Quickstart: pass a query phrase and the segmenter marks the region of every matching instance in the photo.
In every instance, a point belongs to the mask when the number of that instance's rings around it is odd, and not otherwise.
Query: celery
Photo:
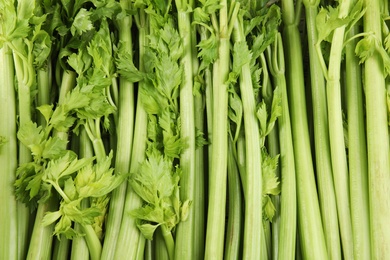
[[[282,16],[284,27],[283,41],[286,52],[286,77],[287,91],[290,103],[289,107],[291,114],[291,119],[292,131],[297,185],[298,226],[303,258],[328,259],[325,242],[314,175],[314,171],[312,159],[308,126],[305,91],[304,87],[305,85],[303,71],[302,52],[301,41],[298,26],[298,22],[300,18],[295,12],[293,1],[282,1]]]
[[[360,104],[364,104],[362,80],[362,69],[358,58],[355,54],[355,50],[357,38],[346,45],[346,72],[347,104],[348,136],[348,159],[351,214],[352,231],[353,231],[354,259],[370,259],[370,237],[368,185],[366,132],[364,118],[364,107]],[[352,27],[348,35],[350,37],[354,37],[359,31],[359,24]]]
[[[11,52],[8,47],[3,45],[0,49],[0,67],[2,68],[0,74],[0,108],[1,112],[0,140],[0,164],[3,168],[2,173],[2,178],[0,185],[1,196],[3,203],[2,211],[0,215],[0,220],[2,224],[0,226],[0,232],[2,235],[0,239],[1,251],[0,258],[5,259],[18,259],[18,247],[18,243],[9,243],[10,240],[14,241],[18,239],[17,207],[17,203],[12,184],[15,179],[15,173],[17,166],[17,153],[16,130],[16,102],[14,88],[14,69]],[[0,34],[2,28],[0,26]]]
[[[333,181],[332,166],[329,136],[329,127],[327,109],[327,100],[326,93],[325,78],[315,47],[318,38],[315,20],[318,13],[319,1],[304,1],[306,11],[306,15],[310,61],[310,73],[313,113],[313,117],[315,157],[318,188],[320,206],[323,226],[328,255],[332,259],[341,259],[341,254],[339,228],[334,187]]]
[[[129,81],[126,77],[122,76],[119,80],[119,84],[118,116],[116,127],[118,141],[116,149],[115,162],[115,171],[119,173],[127,173],[130,169],[130,161],[132,148],[134,127],[134,115],[135,111],[134,98],[134,88],[133,83]],[[117,238],[120,231],[120,225],[122,218],[125,200],[125,196],[127,187],[127,182],[124,183],[112,192],[106,224],[106,232],[102,252],[101,259],[112,259],[115,253],[112,249],[116,246]],[[118,20],[119,34],[119,40],[122,45],[122,49],[126,54],[131,54],[133,50],[131,32],[132,16],[126,16]],[[120,1],[124,12],[130,10],[130,1]],[[121,51],[118,55],[122,55]]]
[[[387,113],[386,96],[385,79],[383,63],[379,53],[375,51],[364,60],[364,78],[363,83],[365,87],[367,140],[368,170],[368,185],[369,199],[370,221],[370,235],[371,259],[384,259],[390,257],[390,251],[389,247],[390,241],[390,227],[387,222],[390,217],[390,208],[388,203],[390,180],[389,175],[390,167],[388,117]],[[375,0],[371,1],[365,0],[364,4],[366,12],[363,18],[364,31],[374,34],[366,37],[373,39],[374,44],[380,44],[382,40],[381,18],[380,8],[384,1]]]
[[[282,103],[282,112],[278,122],[278,126],[280,142],[280,163],[281,189],[279,206],[279,226],[278,230],[272,230],[278,232],[275,236],[278,241],[272,245],[278,249],[273,255],[273,259],[294,259],[295,255],[296,239],[297,235],[296,226],[297,220],[296,177],[291,122],[289,107],[289,103],[287,95],[285,71],[284,51],[280,33],[278,34],[274,44],[273,55],[270,59],[270,70],[275,80],[275,86],[281,89]]]
[[[192,56],[193,52],[193,47],[191,33],[191,14],[187,9],[193,5],[193,1],[183,0],[176,0],[178,30],[179,32],[183,47],[183,53],[180,59],[180,62],[183,69],[183,76],[182,83],[180,87],[180,95],[179,99],[180,105],[181,133],[181,138],[186,141],[186,147],[180,156],[180,166],[182,170],[182,175],[180,181],[180,193],[181,199],[193,201],[199,197],[195,196],[195,178],[197,164],[195,165],[196,151],[195,137],[196,139],[194,94],[193,91],[194,87],[193,80],[194,76],[193,63],[194,57]],[[192,259],[196,254],[194,245],[195,235],[195,214],[202,213],[196,208],[192,208],[186,221],[179,223],[176,233],[176,239],[175,258],[180,259]]]

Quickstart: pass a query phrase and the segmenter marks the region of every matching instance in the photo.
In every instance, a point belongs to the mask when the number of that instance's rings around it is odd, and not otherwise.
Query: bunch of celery
[[[0,259],[7,259],[307,259],[385,259],[390,257],[389,203],[390,169],[389,133],[390,97],[390,40],[388,2],[383,0],[295,1],[198,0],[40,0],[3,0],[0,5],[0,163],[3,167],[0,188],[3,205],[0,217]]]

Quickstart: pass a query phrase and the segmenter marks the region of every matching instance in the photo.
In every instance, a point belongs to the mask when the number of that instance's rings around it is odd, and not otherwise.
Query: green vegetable
[[[5,0],[0,3],[0,119],[0,163],[3,167],[0,185],[2,196],[0,258],[9,259],[231,259],[323,259],[360,258],[387,259],[390,241],[388,193],[390,165],[389,147],[390,97],[390,51],[389,6],[387,1],[347,0],[334,1],[318,0],[283,1],[191,0],[75,0],[47,1]]]

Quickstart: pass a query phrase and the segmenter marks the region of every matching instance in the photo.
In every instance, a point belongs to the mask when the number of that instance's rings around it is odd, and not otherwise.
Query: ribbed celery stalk
[[[348,170],[345,146],[343,124],[342,107],[341,90],[340,73],[345,31],[346,26],[344,25],[334,29],[332,39],[330,52],[326,86],[327,94],[329,125],[329,134],[331,153],[333,176],[334,185],[335,189],[340,233],[342,244],[343,257],[349,259],[353,259],[353,241],[349,198]],[[339,10],[338,16],[341,20],[348,15],[350,7],[350,0],[344,0],[339,2],[338,10]]]
[[[196,134],[195,121],[194,95],[193,91],[194,87],[193,80],[194,76],[193,71],[193,56],[193,47],[191,33],[192,29],[191,22],[191,14],[187,9],[192,6],[192,1],[184,0],[176,0],[178,29],[181,39],[183,47],[183,53],[180,59],[180,63],[183,69],[183,76],[182,83],[180,87],[180,95],[179,100],[180,104],[180,108],[181,130],[180,128],[181,137],[186,143],[186,147],[180,155],[180,168],[183,170],[180,178],[180,197],[182,201],[189,200],[194,203],[195,195],[195,171],[197,166],[195,164],[196,153],[195,134]],[[192,207],[186,220],[179,223],[176,230],[176,239],[175,258],[180,259],[193,259],[195,254],[194,242],[195,236],[195,213],[200,213],[199,209]]]
[[[243,259],[254,259],[260,256],[261,249],[259,245],[263,244],[261,233],[263,228],[262,215],[262,200],[260,194],[262,194],[262,183],[260,134],[259,123],[256,114],[256,100],[253,87],[250,65],[250,59],[242,66],[239,78],[240,93],[243,107],[243,117],[245,137],[246,170],[245,179],[246,177],[244,226]],[[246,42],[244,31],[244,23],[242,17],[239,17],[234,24],[234,42],[237,44]]]
[[[135,107],[134,100],[134,88],[133,83],[127,81],[124,77],[119,77],[119,98],[117,106],[118,108],[118,118],[116,127],[117,135],[117,144],[115,156],[115,171],[118,173],[128,173],[130,169],[130,162],[133,140]],[[116,251],[111,249],[115,247],[120,229],[124,206],[127,186],[127,181],[125,181],[111,193],[109,210],[108,212],[106,224],[106,232],[103,246],[101,259],[112,259]],[[127,52],[132,53],[133,51],[131,30],[132,22],[132,16],[126,16],[118,20],[119,36],[119,40]],[[131,3],[127,0],[120,1],[123,10],[130,10]]]
[[[35,72],[31,61],[26,57],[21,57],[18,50],[13,49],[15,69],[15,73],[17,81],[16,85],[18,100],[18,117],[19,121],[18,124],[19,127],[31,121],[32,119],[32,105],[33,89],[35,82]],[[19,254],[18,258],[24,258],[26,253],[26,248],[23,247],[28,240],[29,218],[29,209],[22,203],[18,203],[18,216],[17,214],[18,222],[18,234]],[[18,150],[18,163],[19,165],[30,162],[32,160],[32,156],[28,148],[19,141]],[[33,44],[28,41],[29,46]]]
[[[355,54],[355,49],[357,40],[353,40],[346,45],[346,59],[345,57],[346,67],[347,109],[348,131],[348,146],[349,178],[351,213],[351,219],[353,235],[354,253],[354,259],[370,259],[370,233],[368,193],[367,155],[366,134],[364,118],[364,108],[362,78],[362,69],[358,58]],[[347,36],[352,37],[359,32],[359,25],[354,25]]]
[[[285,0],[281,2],[282,6],[282,17],[284,25],[283,41],[286,52],[286,81],[289,105],[292,121],[291,121],[296,174],[297,185],[298,225],[303,258],[310,259],[328,259],[320,213],[318,198],[314,176],[314,172],[308,127],[305,91],[302,56],[302,47],[298,25],[300,17],[296,16],[294,8],[294,2],[291,0]]]
[[[390,204],[389,200],[390,196],[390,184],[389,141],[388,118],[387,111],[386,96],[385,79],[383,63],[378,52],[374,52],[371,56],[367,58],[364,64],[364,79],[363,83],[365,87],[367,140],[368,164],[368,182],[370,218],[370,231],[371,259],[386,259],[390,258],[390,226],[388,221],[390,218]],[[363,19],[364,25],[364,31],[373,33],[379,45],[382,43],[381,15],[380,8],[384,1],[378,0],[364,0],[366,11]]]
[[[227,172],[228,170],[228,221],[227,226],[225,246],[224,259],[239,259],[242,255],[242,247],[243,225],[243,197],[240,178],[238,169],[236,161],[234,157],[233,144],[231,140],[229,140],[228,165]]]
[[[14,66],[10,49],[4,45],[0,50],[0,101],[0,119],[2,123],[0,125],[0,164],[2,168],[2,175],[0,183],[0,189],[2,201],[2,209],[0,215],[0,243],[1,247],[0,254],[0,258],[14,260],[18,259],[18,243],[16,243],[18,238],[17,207],[13,184],[15,179],[15,174],[17,166],[17,152],[16,129],[16,102],[14,80]]]
[[[318,13],[318,9],[319,1],[304,0],[305,7],[308,43],[310,68],[311,89],[313,113],[314,142],[317,182],[321,213],[327,251],[330,259],[341,259],[341,254],[339,228],[337,212],[337,208],[334,188],[329,136],[329,132],[327,108],[327,101],[325,83],[325,77],[317,54],[315,48],[317,42],[316,17]]]
[[[218,36],[219,40],[218,51],[218,57],[213,66],[213,121],[212,130],[213,134],[211,141],[213,144],[210,164],[211,164],[209,175],[209,193],[207,223],[205,252],[205,259],[215,260],[223,258],[225,228],[226,190],[227,182],[227,167],[228,133],[227,129],[228,109],[228,86],[226,82],[228,78],[230,59],[230,44],[228,8],[228,0],[220,0],[219,21],[219,27]]]
[[[272,255],[273,259],[293,259],[295,258],[297,230],[296,226],[297,222],[297,218],[296,177],[294,157],[293,140],[288,98],[287,94],[285,72],[285,66],[283,46],[281,35],[279,33],[274,44],[273,54],[270,60],[270,71],[274,78],[274,85],[280,89],[282,98],[282,112],[278,120],[278,128],[280,147],[280,179],[281,185],[280,202],[279,223],[279,229],[274,231],[278,232],[276,235],[278,240],[277,245],[277,252]]]
[[[204,254],[205,228],[206,217],[205,204],[206,199],[205,166],[204,164],[205,160],[205,147],[201,146],[196,147],[195,156],[195,178],[194,182],[195,190],[195,195],[193,203],[192,201],[192,206],[195,211],[194,234],[194,259],[198,259],[203,258]],[[203,91],[200,93],[195,93],[194,99],[195,123],[196,130],[200,131],[203,135],[205,126],[205,120],[204,116],[205,112],[205,100]],[[196,31],[192,29],[192,37],[193,53],[192,57],[197,57],[196,38]],[[198,59],[192,59],[194,75],[197,73],[199,65]]]
[[[58,202],[56,198],[52,197],[47,202],[43,203],[39,203],[30,242],[27,258],[32,260],[39,259],[50,259],[52,252],[52,242],[53,238],[52,236],[54,229],[54,224],[46,226],[42,226],[42,220],[45,214],[50,211],[55,211],[58,206]],[[71,71],[64,71],[61,84],[59,98],[58,102],[62,103],[65,96],[76,84],[76,76],[75,72]],[[68,137],[67,133],[56,131],[53,133],[62,139],[67,139]]]
[[[143,201],[141,199],[130,186],[127,187],[125,202],[120,230],[113,259],[143,259],[144,255],[145,239],[136,225],[135,218],[128,213],[141,206]],[[133,149],[131,155],[130,173],[135,173],[138,169],[141,162],[145,159],[145,155],[147,136],[147,114],[143,106],[139,94],[138,96],[135,119],[135,125],[133,143]],[[135,17],[136,24],[138,28],[139,41],[138,45],[139,51],[139,70],[144,71],[145,48],[147,45],[148,19],[144,10],[139,10],[138,14]],[[142,81],[138,83],[141,89],[145,83]]]
[[[80,236],[73,238],[72,243],[70,259],[73,260],[89,260],[90,256],[88,247],[84,236]],[[93,150],[91,142],[88,137],[86,133],[84,128],[80,129],[79,146],[79,158],[91,158],[93,155]],[[84,199],[81,203],[81,208],[86,208],[90,206],[89,199]],[[83,231],[82,227],[79,223],[75,223],[75,231],[82,233]]]

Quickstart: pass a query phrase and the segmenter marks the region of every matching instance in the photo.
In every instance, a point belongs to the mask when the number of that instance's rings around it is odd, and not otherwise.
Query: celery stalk
[[[209,193],[206,237],[205,254],[205,259],[223,259],[223,254],[225,227],[224,218],[225,220],[226,198],[227,168],[228,133],[227,129],[228,109],[228,87],[226,81],[228,77],[230,60],[229,56],[230,52],[230,36],[228,32],[228,0],[220,0],[221,7],[219,11],[219,37],[218,58],[213,65],[213,116],[212,129],[213,135],[211,141],[213,144],[210,164],[211,168],[209,174]]]
[[[180,88],[180,99],[181,138],[186,141],[186,147],[180,156],[180,166],[182,170],[182,174],[180,180],[180,197],[182,201],[191,200],[194,204],[195,194],[195,171],[196,167],[195,162],[196,155],[195,138],[195,114],[193,86],[193,47],[191,33],[191,16],[187,9],[190,5],[190,1],[184,0],[177,0],[176,3],[177,10],[178,28],[180,36],[182,40],[183,48],[183,53],[180,62],[183,69],[183,79]],[[176,239],[175,258],[180,259],[192,259],[195,254],[193,245],[195,236],[195,214],[199,210],[195,208],[191,208],[187,219],[178,224],[176,232]]]
[[[350,190],[351,216],[352,229],[353,233],[354,255],[354,259],[370,259],[370,237],[368,193],[367,158],[366,133],[364,123],[364,107],[360,104],[364,104],[363,98],[362,71],[359,61],[354,52],[357,40],[353,40],[346,45],[346,79],[347,97],[348,141],[349,184]],[[358,25],[355,25],[351,30],[348,36],[352,37],[358,33]]]
[[[326,88],[327,88],[328,115],[329,119],[329,133],[333,174],[333,178],[336,195],[337,209],[339,221],[339,226],[342,245],[343,256],[349,259],[353,259],[353,243],[351,219],[349,197],[348,170],[344,138],[342,112],[342,107],[340,74],[343,44],[344,43],[345,25],[339,27],[334,30],[332,40],[330,53]],[[339,18],[343,18],[348,15],[351,1],[345,0],[339,3]]]
[[[127,173],[130,169],[130,161],[132,148],[134,127],[134,115],[135,111],[134,98],[134,88],[133,84],[120,77],[119,82],[118,118],[116,127],[118,143],[117,144],[115,158],[115,171],[118,173]],[[125,181],[111,193],[110,204],[106,224],[106,232],[102,252],[101,259],[112,259],[116,251],[111,249],[115,247],[120,230],[120,225],[122,218],[125,200],[125,196],[127,187],[127,182]],[[131,15],[118,20],[119,34],[119,39],[129,53],[133,52],[131,31],[132,19]],[[121,1],[122,8],[126,10],[130,8],[130,1]]]
[[[126,192],[125,204],[121,224],[121,229],[118,238],[114,258],[112,259],[121,259],[124,257],[128,259],[143,259],[145,244],[145,239],[142,235],[137,226],[134,218],[128,213],[142,205],[142,200],[129,185]],[[131,154],[130,167],[130,173],[133,173],[137,171],[141,162],[145,159],[146,144],[147,138],[147,114],[142,104],[140,96],[138,96],[135,119],[135,125],[133,143],[133,150]],[[145,48],[147,45],[148,19],[145,12],[141,9],[135,19],[138,28],[139,40],[139,70],[144,72],[144,60]],[[138,88],[142,88],[145,83],[141,81]]]
[[[328,259],[320,213],[318,198],[314,176],[314,172],[308,127],[305,91],[305,85],[303,72],[302,49],[300,34],[297,25],[300,17],[295,17],[294,5],[293,1],[282,1],[282,16],[284,23],[284,35],[283,42],[285,46],[286,54],[286,80],[289,105],[291,117],[293,144],[295,159],[295,163],[297,186],[298,220],[298,225],[303,258],[310,259]]]
[[[321,214],[327,250],[330,259],[341,259],[341,254],[339,228],[336,201],[333,179],[329,135],[327,108],[327,101],[325,83],[325,77],[317,54],[315,48],[317,41],[317,32],[315,23],[315,19],[318,13],[318,1],[304,1],[306,12],[306,20],[308,36],[308,41],[310,61],[310,73],[313,113],[314,140],[316,169]]]
[[[370,220],[370,233],[371,259],[386,259],[390,257],[390,227],[388,223],[390,216],[389,197],[390,199],[390,181],[389,136],[386,99],[386,95],[385,80],[383,64],[378,52],[374,52],[373,55],[367,58],[364,64],[364,79],[363,83],[365,87],[366,107],[367,144],[368,162],[368,184],[369,198]],[[380,11],[381,5],[384,1],[374,0],[365,0],[366,13],[363,18],[364,27],[364,31],[374,33],[376,40],[381,43],[382,41],[381,22],[381,15]]]
[[[2,167],[2,177],[0,183],[1,196],[3,204],[0,216],[0,231],[1,235],[0,240],[1,247],[0,254],[0,258],[14,260],[18,259],[18,243],[9,241],[14,241],[18,239],[17,204],[14,194],[13,184],[15,179],[15,173],[17,166],[17,153],[16,130],[16,104],[14,82],[14,67],[11,52],[7,46],[3,46],[0,50],[0,79],[1,84],[0,91],[0,108],[1,112],[0,137],[1,141],[0,148],[0,164]]]
[[[279,211],[275,214],[279,214],[278,224],[279,228],[274,232],[278,232],[275,236],[278,241],[272,245],[274,248],[277,244],[277,251],[272,255],[273,259],[294,259],[296,251],[297,223],[297,204],[296,177],[294,157],[293,140],[288,98],[287,94],[285,72],[285,65],[283,45],[281,37],[279,33],[274,44],[273,55],[271,61],[270,71],[274,78],[274,85],[281,89],[282,101],[282,113],[278,120],[278,130],[280,146],[280,167],[281,192],[279,200]]]

